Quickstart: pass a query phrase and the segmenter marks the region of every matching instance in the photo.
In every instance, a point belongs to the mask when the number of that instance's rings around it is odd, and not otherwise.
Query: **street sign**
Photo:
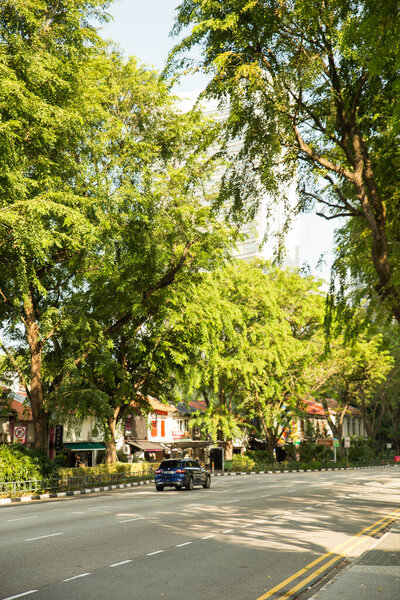
[[[345,448],[349,448],[350,446],[350,437],[345,437],[344,440],[344,446]]]
[[[386,446],[387,449],[391,449],[392,447],[392,443],[387,443]]]
[[[340,447],[340,443],[338,439],[337,438],[333,438],[333,447],[337,448]]]
[[[26,426],[17,426],[14,428],[13,435],[13,440],[14,442],[25,443],[26,439]]]
[[[319,445],[332,448],[333,446],[333,441],[332,439],[324,438],[319,438],[316,440],[316,444]]]

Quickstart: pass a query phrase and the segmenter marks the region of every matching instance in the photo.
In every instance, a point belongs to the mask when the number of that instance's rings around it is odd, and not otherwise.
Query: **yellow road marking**
[[[304,580],[297,586],[278,599],[282,600],[314,578],[316,574],[322,572],[332,564],[336,562],[344,556],[339,550],[348,549],[352,549],[361,543],[362,540],[353,541],[369,531],[368,535],[372,535],[385,527],[391,522],[396,520],[399,516],[400,509],[397,509],[385,517],[365,528],[349,540],[338,545],[331,551],[323,555],[282,582],[257,599],[258,600],[265,600],[270,597],[292,581],[304,574],[309,572],[310,569],[334,554],[338,555],[331,560]],[[382,522],[387,521],[386,524]]]
[[[276,600],[287,600],[293,594],[315,578],[318,575],[324,572],[329,567],[333,565],[340,560],[346,556],[345,554],[338,554],[338,555],[325,564],[321,567],[315,571],[308,577],[292,588],[282,596],[281,596]],[[396,519],[392,519],[382,526],[380,526],[369,533],[371,534],[375,533],[383,529],[393,521]],[[349,551],[354,549],[364,541],[364,540],[359,539],[350,546],[347,550]]]

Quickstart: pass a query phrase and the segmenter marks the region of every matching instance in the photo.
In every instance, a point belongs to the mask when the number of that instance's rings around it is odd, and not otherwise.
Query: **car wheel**
[[[156,485],[156,490],[158,491],[162,491],[164,490],[164,486],[162,485]]]
[[[178,490],[180,490],[181,489],[181,485],[175,485],[175,489]]]
[[[211,484],[211,477],[208,475],[206,478],[205,483],[204,481],[203,487],[206,489],[210,488]]]
[[[192,476],[191,478],[190,476],[189,481],[186,485],[187,486],[185,486],[187,490],[193,490],[194,484]]]

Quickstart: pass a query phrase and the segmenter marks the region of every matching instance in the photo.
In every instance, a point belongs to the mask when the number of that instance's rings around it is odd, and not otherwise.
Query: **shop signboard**
[[[319,445],[331,448],[333,447],[333,439],[325,438],[319,438],[316,440],[316,444]]]

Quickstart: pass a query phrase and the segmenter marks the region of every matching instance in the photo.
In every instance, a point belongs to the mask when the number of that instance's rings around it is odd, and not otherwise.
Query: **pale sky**
[[[177,38],[170,38],[169,34],[173,26],[176,7],[180,4],[179,0],[117,0],[109,11],[115,19],[103,27],[103,37],[110,38],[119,44],[125,55],[137,57],[141,63],[154,67],[160,71],[164,68],[168,54],[177,41]],[[201,89],[206,85],[206,78],[199,74],[184,76],[179,85],[174,89],[178,92],[183,92]]]
[[[176,42],[169,34],[173,25],[176,7],[180,4],[179,0],[117,0],[111,7],[110,11],[115,19],[104,26],[102,36],[116,41],[126,56],[132,55],[137,57],[140,63],[155,67],[159,72],[163,69],[168,53]],[[333,245],[333,228],[334,224],[312,214],[300,216],[300,264],[307,262],[316,276],[329,280],[329,268],[332,258],[331,249]],[[204,76],[197,74],[184,77],[174,91],[181,93],[204,88],[207,80]],[[324,251],[326,255],[326,266],[320,270],[316,269],[319,258]]]

